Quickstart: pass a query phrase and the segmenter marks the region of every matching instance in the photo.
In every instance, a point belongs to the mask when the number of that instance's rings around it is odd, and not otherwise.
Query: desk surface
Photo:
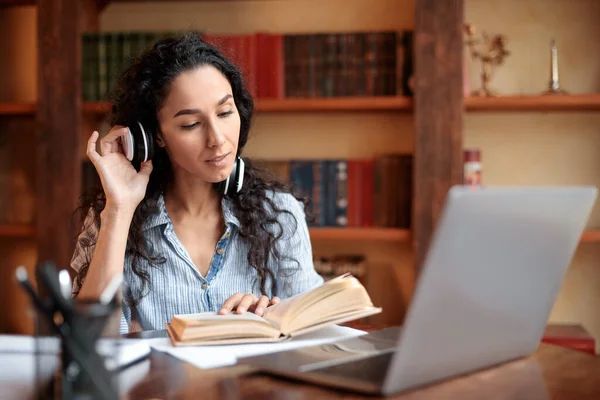
[[[549,344],[541,344],[537,352],[529,357],[468,375],[391,397],[395,399],[450,399],[483,398],[487,400],[504,399],[596,399],[600,399],[600,357]],[[232,367],[208,370],[201,370],[164,353],[153,351],[149,359],[144,361],[146,369],[143,378],[127,391],[126,399],[240,399],[281,400],[361,398],[357,395],[255,373],[240,367]],[[0,379],[0,393],[15,395],[21,390],[12,383]]]

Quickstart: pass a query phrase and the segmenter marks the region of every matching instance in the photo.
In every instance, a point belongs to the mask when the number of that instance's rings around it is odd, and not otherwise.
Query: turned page
[[[328,298],[334,294],[357,286],[363,288],[358,280],[349,274],[345,274],[326,282],[322,285],[282,301],[278,304],[268,307],[263,316],[268,321],[279,329],[287,325],[297,317],[301,313],[308,312],[304,315],[311,315],[305,323],[311,326],[310,319],[314,319],[315,322],[321,320],[323,316],[322,309],[326,314],[330,313],[331,306],[326,305]],[[368,304],[364,305],[371,305],[367,295]]]

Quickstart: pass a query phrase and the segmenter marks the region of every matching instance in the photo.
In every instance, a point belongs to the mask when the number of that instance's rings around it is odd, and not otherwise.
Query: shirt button
[[[219,248],[217,251],[217,254],[222,255],[224,252],[223,248]]]
[[[229,238],[231,234],[230,230],[229,232],[228,230],[225,235],[225,238]]]
[[[206,289],[208,286],[208,285],[206,282],[202,284],[202,289]]]

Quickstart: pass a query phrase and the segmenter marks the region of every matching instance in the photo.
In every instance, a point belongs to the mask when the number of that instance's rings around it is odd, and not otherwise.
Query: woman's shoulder
[[[267,198],[272,201],[275,206],[279,209],[283,211],[287,211],[291,213],[296,216],[304,216],[304,204],[291,193],[283,191],[267,191]]]

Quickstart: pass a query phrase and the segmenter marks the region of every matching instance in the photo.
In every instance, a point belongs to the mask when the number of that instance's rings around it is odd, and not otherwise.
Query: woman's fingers
[[[227,314],[235,309],[237,314],[242,314],[249,310],[254,310],[255,314],[262,316],[266,308],[272,305],[278,304],[280,300],[277,296],[270,300],[264,295],[259,298],[252,294],[248,294],[236,293],[225,301],[218,314],[223,315]]]
[[[280,302],[280,298],[276,296],[274,297],[273,297],[269,303],[269,305],[274,305],[279,303]]]
[[[227,314],[233,310],[239,303],[244,296],[245,295],[241,293],[237,293],[230,297],[224,302],[219,314],[223,315]]]
[[[263,295],[264,296],[261,296],[256,304],[255,308],[254,313],[260,316],[262,316],[265,308],[269,306],[269,300],[267,296]]]
[[[101,157],[100,156],[96,150],[96,145],[99,134],[97,131],[94,131],[88,140],[86,154],[91,161],[95,164]]]
[[[129,133],[128,128],[126,127],[116,125],[112,128],[107,135],[102,138],[100,148],[102,157],[106,154],[120,152],[124,154],[122,148],[120,138]]]
[[[140,168],[139,174],[144,175],[145,175],[148,179],[153,169],[152,160],[147,160],[149,161],[142,162]]]
[[[256,303],[257,299],[253,294],[246,294],[242,299],[237,306],[236,311],[237,314],[242,314],[246,312],[252,305]]]

